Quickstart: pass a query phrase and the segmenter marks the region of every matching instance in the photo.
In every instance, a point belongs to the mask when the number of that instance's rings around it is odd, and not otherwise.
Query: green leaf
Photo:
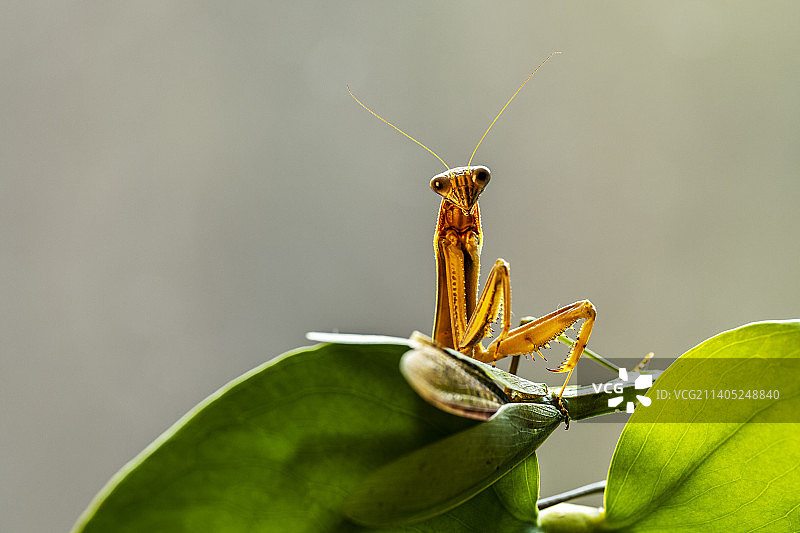
[[[510,513],[521,520],[537,524],[538,512],[537,504],[539,495],[539,472],[537,456],[534,452],[519,465],[493,485],[495,491],[499,499]]]
[[[682,358],[703,360],[697,367],[721,368],[713,360],[733,359],[723,373],[683,372],[675,364],[664,372],[648,394],[653,400],[652,408],[638,408],[622,432],[611,463],[605,497],[606,525],[628,531],[800,531],[800,424],[780,421],[796,419],[800,408],[800,382],[796,372],[786,372],[797,363],[789,359],[800,357],[800,321],[756,323],[717,335],[689,351]],[[750,383],[755,390],[768,377],[779,384],[781,399],[769,401],[726,401],[726,419],[739,422],[712,423],[720,402],[692,401],[691,413],[686,411],[686,402],[656,400],[656,390],[715,390],[740,389],[742,383]],[[696,422],[662,422],[679,416]],[[742,363],[746,359],[758,365]]]
[[[104,487],[73,528],[77,532],[171,532],[362,531],[341,515],[342,501],[368,474],[399,457],[480,423],[447,414],[427,404],[412,391],[398,372],[398,362],[408,345],[385,343],[378,344],[326,345],[297,350],[270,362],[229,383],[192,410],[126,466]],[[511,516],[491,489],[443,515],[415,525],[413,531],[473,531],[478,530],[533,531],[532,526]]]
[[[529,457],[562,421],[562,416],[553,406],[537,404],[506,404],[488,421],[422,448],[374,472],[346,498],[344,508],[345,514],[360,523],[374,526],[408,524],[431,517],[465,502],[497,481]],[[535,515],[535,499],[532,508],[520,513],[512,511],[517,517]],[[510,507],[515,510],[523,502],[511,502]],[[538,467],[535,482],[538,493]],[[519,474],[525,475],[524,467]]]

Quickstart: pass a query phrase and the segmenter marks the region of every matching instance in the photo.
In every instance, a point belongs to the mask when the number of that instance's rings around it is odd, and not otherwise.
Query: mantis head
[[[477,202],[480,195],[490,180],[490,170],[484,166],[456,167],[431,178],[430,186],[432,190],[459,208],[465,213],[471,213]]]

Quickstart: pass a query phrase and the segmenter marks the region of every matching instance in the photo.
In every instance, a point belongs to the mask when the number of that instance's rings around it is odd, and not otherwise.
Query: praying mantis
[[[442,197],[433,239],[437,278],[437,292],[432,339],[442,347],[450,348],[484,363],[493,363],[506,357],[512,357],[511,372],[515,374],[519,356],[537,354],[544,359],[540,351],[579,321],[583,320],[576,340],[563,362],[550,372],[568,374],[557,397],[568,428],[569,416],[560,401],[566,386],[587,344],[596,316],[596,309],[589,300],[578,301],[512,329],[511,316],[510,265],[504,260],[497,258],[489,273],[482,291],[478,297],[480,255],[483,239],[478,200],[491,178],[490,170],[484,166],[471,164],[477,149],[502,113],[534,74],[557,52],[553,52],[533,70],[495,117],[476,146],[466,166],[451,168],[432,150],[377,114],[364,104],[347,88],[354,100],[373,115],[434,155],[448,169],[430,179],[430,188]],[[481,340],[492,335],[491,325],[501,319],[502,331],[486,348]]]
[[[431,178],[430,187],[441,199],[433,241],[437,278],[437,292],[432,339],[415,331],[407,341],[411,349],[402,356],[399,367],[408,384],[427,402],[444,411],[483,422],[411,452],[372,472],[344,498],[341,511],[353,522],[373,527],[400,526],[434,518],[464,503],[494,484],[495,496],[506,503],[519,500],[513,494],[521,486],[538,488],[538,464],[534,452],[563,420],[568,430],[571,413],[578,420],[616,411],[604,396],[581,387],[564,393],[572,373],[584,352],[611,370],[619,368],[586,348],[596,316],[596,308],[587,300],[579,301],[538,318],[523,319],[520,326],[511,328],[510,267],[504,259],[496,259],[479,294],[478,279],[483,238],[478,200],[491,178],[488,167],[472,164],[476,151],[499,117],[528,81],[554,54],[550,54],[523,82],[487,128],[464,167],[450,168],[436,153],[367,107],[348,89],[352,98],[369,112],[434,155],[448,170]],[[568,374],[558,393],[543,384],[530,382],[515,375],[520,356],[539,352],[555,339],[571,345],[565,360],[551,372]],[[536,522],[536,501],[515,507],[516,518]],[[485,348],[481,341],[492,334],[491,325],[500,319],[502,330]],[[564,332],[583,319],[575,342],[564,336]],[[512,356],[508,373],[494,367],[494,362]],[[633,384],[623,385],[623,394],[635,393]]]

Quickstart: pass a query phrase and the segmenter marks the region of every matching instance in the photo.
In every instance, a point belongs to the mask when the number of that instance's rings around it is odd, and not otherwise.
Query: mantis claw
[[[554,403],[554,407],[563,415],[564,419],[565,426],[565,430],[569,430],[570,418],[569,413],[566,408],[563,404],[561,397],[561,395],[556,397]]]

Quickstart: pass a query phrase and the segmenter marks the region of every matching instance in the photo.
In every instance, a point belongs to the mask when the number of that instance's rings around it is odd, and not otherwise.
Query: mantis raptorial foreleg
[[[583,300],[564,307],[527,324],[510,331],[505,339],[500,336],[490,344],[486,352],[493,362],[503,357],[528,354],[534,352],[541,354],[538,350],[555,339],[579,320],[584,320],[579,330],[576,342],[571,348],[566,358],[557,368],[548,370],[558,373],[569,372],[559,394],[560,399],[572,372],[586,347],[596,316],[596,310],[590,301]]]
[[[512,330],[510,326],[510,272],[508,263],[501,259],[497,259],[489,275],[468,323],[465,328],[455,329],[452,331],[463,331],[454,347],[463,353],[470,354],[476,359],[486,363],[492,363],[505,357],[531,354],[536,353],[544,359],[539,351],[553,341],[567,329],[580,320],[584,320],[575,343],[571,348],[569,354],[559,367],[550,370],[558,373],[569,372],[559,394],[560,398],[575,366],[587,344],[597,312],[591,302],[585,300],[574,303]],[[501,332],[485,350],[479,342],[491,332],[490,326],[497,318],[502,306]],[[454,312],[459,308],[454,307],[449,310],[454,322],[458,322],[463,313]],[[453,302],[455,307],[460,303],[457,298]]]

